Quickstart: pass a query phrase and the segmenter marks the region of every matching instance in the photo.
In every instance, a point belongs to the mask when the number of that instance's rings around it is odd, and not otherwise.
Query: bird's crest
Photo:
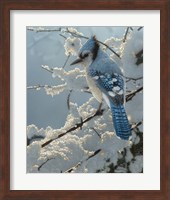
[[[97,40],[95,35],[92,37],[94,41],[93,55],[93,61],[96,57],[99,49],[99,42]]]
[[[93,54],[93,61],[96,57],[99,49],[99,43],[96,38],[96,36],[92,36],[83,46],[80,51],[80,53],[81,55],[81,52],[86,51],[91,51]]]

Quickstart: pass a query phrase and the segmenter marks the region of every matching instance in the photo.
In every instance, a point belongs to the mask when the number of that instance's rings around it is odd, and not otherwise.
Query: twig
[[[51,86],[45,85],[38,85],[36,86],[28,86],[27,89],[33,89],[37,90],[41,88],[49,87]]]
[[[30,138],[27,137],[27,146],[29,146],[31,142],[31,141],[36,139],[37,141],[37,139],[40,140],[45,138],[45,136],[37,135],[36,136],[36,131],[32,133],[34,135]]]
[[[143,86],[134,91],[126,95],[126,102],[131,100],[136,94],[143,90]]]
[[[69,111],[70,109],[70,97],[73,90],[70,90],[70,91],[67,98],[67,105]]]
[[[118,57],[120,58],[120,55],[115,52],[114,50],[104,43],[100,41],[97,40],[98,42],[106,47],[111,51]]]
[[[61,34],[58,34],[65,39],[67,39],[67,37]]]
[[[132,130],[136,128],[142,124],[144,122],[140,121],[136,123],[132,126],[131,130]]]
[[[65,67],[71,55],[69,54],[67,57],[67,58],[62,68],[66,68]]]
[[[71,34],[72,36],[86,39],[90,39],[89,38],[80,34],[69,31],[68,27],[65,32]]]
[[[79,162],[73,167],[65,171],[64,173],[69,173],[73,171],[73,170],[79,166],[84,162],[89,160],[91,158],[95,156],[102,151],[100,150],[102,149],[99,149],[97,150],[91,155],[87,158],[86,159]]]
[[[40,66],[45,70],[51,73],[53,73],[53,69],[45,66],[44,65]]]
[[[134,77],[124,77],[128,80],[125,81],[128,82],[132,80],[135,81],[142,79],[143,79],[143,75],[142,77],[132,78]]]
[[[124,44],[127,38],[127,35],[130,27],[127,27],[124,37],[123,42]]]
[[[92,129],[99,137],[100,139],[101,137],[101,136],[97,131],[95,128],[89,128]]]
[[[137,30],[139,31],[144,27],[142,26],[143,27],[139,27]]]
[[[38,171],[40,171],[40,170],[44,164],[45,164],[49,161],[53,159],[56,159],[54,158],[49,158],[51,159],[48,158],[47,160],[38,167]]]

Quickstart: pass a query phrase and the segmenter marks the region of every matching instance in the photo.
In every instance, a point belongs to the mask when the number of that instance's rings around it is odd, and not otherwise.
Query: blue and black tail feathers
[[[115,131],[117,136],[121,138],[121,139],[128,140],[131,135],[132,135],[131,132],[131,127],[128,120],[125,109],[123,104],[121,105],[115,105],[112,101],[111,104],[111,109],[112,115],[114,126]]]

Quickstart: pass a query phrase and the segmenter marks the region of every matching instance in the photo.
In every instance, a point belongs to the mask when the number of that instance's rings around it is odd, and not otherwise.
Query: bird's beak
[[[83,60],[80,58],[77,59],[70,64],[70,65],[74,65],[82,62]]]

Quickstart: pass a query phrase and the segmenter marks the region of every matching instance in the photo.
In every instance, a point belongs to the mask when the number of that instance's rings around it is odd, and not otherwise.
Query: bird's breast
[[[102,101],[102,93],[98,87],[97,86],[95,80],[93,80],[87,73],[86,77],[87,83],[89,87],[89,88],[93,95],[97,100],[98,101],[101,103]]]

